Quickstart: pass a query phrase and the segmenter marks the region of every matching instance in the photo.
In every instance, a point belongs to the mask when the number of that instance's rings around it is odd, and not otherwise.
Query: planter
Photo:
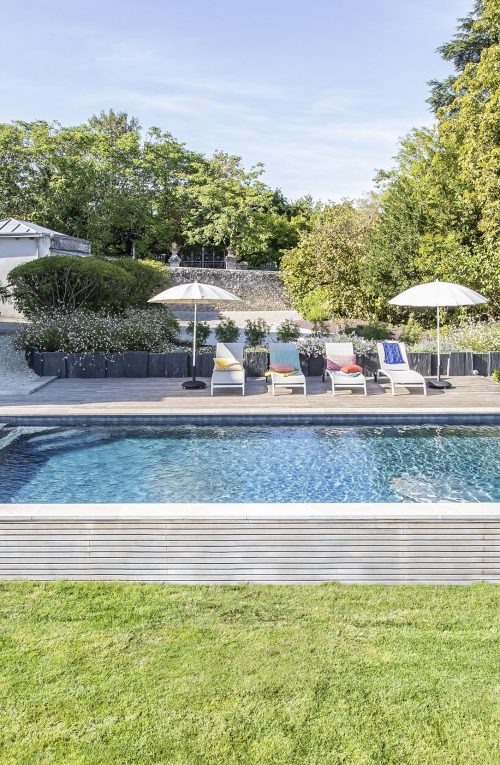
[[[66,362],[67,378],[104,378],[106,375],[106,355],[102,352],[87,352],[89,353],[68,354]]]
[[[213,353],[196,353],[196,377],[211,377],[213,371],[215,354]],[[192,354],[189,354],[188,359],[188,377],[192,375]]]
[[[267,351],[246,351],[244,355],[244,362],[246,374],[247,377],[264,377],[269,367],[269,357]]]
[[[461,376],[472,375],[473,369],[473,356],[472,352],[451,352],[449,355],[448,376]]]
[[[124,353],[125,367],[125,377],[130,378],[143,378],[147,377],[148,353],[145,351],[127,351]]]
[[[432,353],[428,352],[408,352],[408,360],[411,369],[425,376],[430,376],[432,373]]]
[[[106,358],[106,376],[111,378],[118,377],[125,377],[125,357],[124,353],[116,352],[114,353],[109,353],[105,354]]]
[[[307,376],[322,376],[324,372],[325,361],[323,356],[313,356],[302,354],[300,354],[300,361],[303,374]]]
[[[356,354],[356,363],[361,366],[366,377],[375,376],[378,371],[380,367],[379,359],[377,353],[373,352],[371,353],[362,353]]]
[[[488,372],[490,363],[490,353],[478,353],[480,354],[473,353],[473,370],[477,371],[479,375],[484,376],[488,376]]]
[[[165,376],[175,378],[184,378],[188,376],[188,354],[185,352],[170,352],[165,354]]]
[[[500,368],[500,351],[495,352],[489,352],[489,361],[488,376],[490,376],[494,370]]]
[[[147,353],[147,377],[165,377],[165,358],[166,354],[162,353]]]
[[[29,356],[28,364],[33,371],[39,376],[43,376],[43,353],[35,350],[32,350]]]
[[[66,378],[66,354],[63,352],[43,352],[42,368],[43,374],[45,376],[56,376],[62,378]]]

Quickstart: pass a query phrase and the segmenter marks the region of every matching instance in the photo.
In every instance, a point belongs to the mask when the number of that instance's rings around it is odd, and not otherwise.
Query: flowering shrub
[[[471,321],[457,326],[443,327],[441,345],[442,352],[463,351],[472,351],[478,353],[500,350],[500,321],[482,322],[475,322]],[[434,352],[438,349],[434,330],[433,336],[413,344],[410,349],[417,352],[424,351]]]
[[[344,333],[340,332],[338,333],[320,336],[310,335],[306,337],[302,337],[297,343],[300,353],[310,356],[322,356],[325,352],[325,343],[331,343],[352,342],[355,353],[368,353],[376,351],[376,341],[367,339],[360,337],[353,333]]]
[[[101,351],[105,352],[138,351],[163,352],[177,349],[178,321],[164,308],[151,308],[147,309],[133,309],[120,316],[88,312],[82,310],[67,314],[52,313],[39,315],[29,324],[24,325],[16,335],[16,346],[27,350],[34,348],[40,351],[60,351],[78,353]]]

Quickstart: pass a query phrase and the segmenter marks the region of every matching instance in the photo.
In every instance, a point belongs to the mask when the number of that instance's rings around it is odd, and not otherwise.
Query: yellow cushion
[[[242,371],[243,369],[242,364],[232,359],[216,358],[214,360],[214,371]]]

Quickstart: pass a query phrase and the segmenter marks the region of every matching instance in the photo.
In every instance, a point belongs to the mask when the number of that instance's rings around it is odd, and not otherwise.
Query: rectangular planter
[[[66,378],[66,354],[63,352],[43,352],[42,370],[44,376],[56,376],[60,378]]]
[[[449,361],[450,353],[441,353],[441,375],[446,377],[449,373],[448,371],[449,365]],[[431,353],[431,376],[437,376],[437,353]]]
[[[300,358],[301,368],[304,375],[309,376],[323,376],[325,361],[323,356],[312,356],[300,354]]]
[[[377,352],[372,352],[370,353],[362,353],[356,354],[356,363],[363,368],[364,373],[366,377],[374,376],[379,369],[380,365]]]
[[[461,376],[472,375],[473,369],[473,356],[472,352],[451,352],[449,356],[449,361],[448,376]]]
[[[479,375],[484,376],[488,376],[488,373],[490,361],[490,353],[478,353],[480,354],[473,353],[473,370],[477,371]]]
[[[118,352],[111,353],[106,353],[106,376],[114,378],[123,377],[125,376],[125,360],[124,353]]]
[[[432,373],[432,354],[428,352],[408,352],[408,359],[411,369],[425,376],[430,376]]]
[[[147,377],[165,377],[165,353],[150,353],[150,351],[147,355]]]
[[[43,376],[43,353],[39,352],[40,351],[33,350],[30,355],[30,360],[29,364],[32,370],[39,376]]]
[[[143,378],[147,377],[147,373],[148,355],[147,351],[127,351],[124,353],[125,367],[125,377],[130,378]]]
[[[264,377],[269,368],[269,356],[267,351],[246,351],[244,355],[244,362],[246,374],[247,377]]]
[[[184,378],[188,376],[188,353],[184,352],[170,352],[165,354],[165,376],[175,378]]]
[[[215,354],[211,353],[196,353],[196,373],[197,377],[211,377],[213,371]],[[188,360],[188,376],[192,376],[192,355],[189,353]]]
[[[489,361],[488,376],[490,376],[495,369],[500,369],[500,351],[495,352],[489,352]]]
[[[106,355],[102,352],[87,352],[89,353],[68,354],[66,363],[67,365],[67,378],[104,378],[106,375]]]

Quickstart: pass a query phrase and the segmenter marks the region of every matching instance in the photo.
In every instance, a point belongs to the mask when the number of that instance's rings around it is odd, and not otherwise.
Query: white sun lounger
[[[419,373],[410,369],[408,361],[406,349],[404,343],[398,343],[401,353],[403,359],[403,363],[395,364],[389,364],[385,362],[385,356],[383,343],[377,343],[377,347],[380,365],[380,369],[377,374],[379,376],[385,376],[391,381],[392,395],[395,396],[395,386],[398,385],[408,388],[413,387],[422,387],[424,395],[427,395],[426,382],[424,377]]]
[[[366,378],[362,373],[354,377],[339,371],[328,370],[325,363],[325,370],[324,374],[329,376],[332,384],[332,394],[335,395],[335,389],[344,388],[362,388],[367,396],[367,391]],[[354,355],[353,343],[326,343],[325,346],[327,358],[333,358],[336,356],[350,356]]]
[[[270,343],[270,364],[279,363],[286,363],[300,370],[300,362],[298,348],[292,343]],[[301,373],[286,375],[270,372],[270,373],[272,389],[272,395],[275,395],[276,388],[287,388],[302,387],[306,396],[306,377]]]
[[[213,370],[211,381],[211,397],[215,388],[242,388],[242,394],[245,395],[245,370]],[[243,366],[244,358],[243,343],[217,343],[216,350],[216,358],[220,358],[225,359],[239,363]]]

